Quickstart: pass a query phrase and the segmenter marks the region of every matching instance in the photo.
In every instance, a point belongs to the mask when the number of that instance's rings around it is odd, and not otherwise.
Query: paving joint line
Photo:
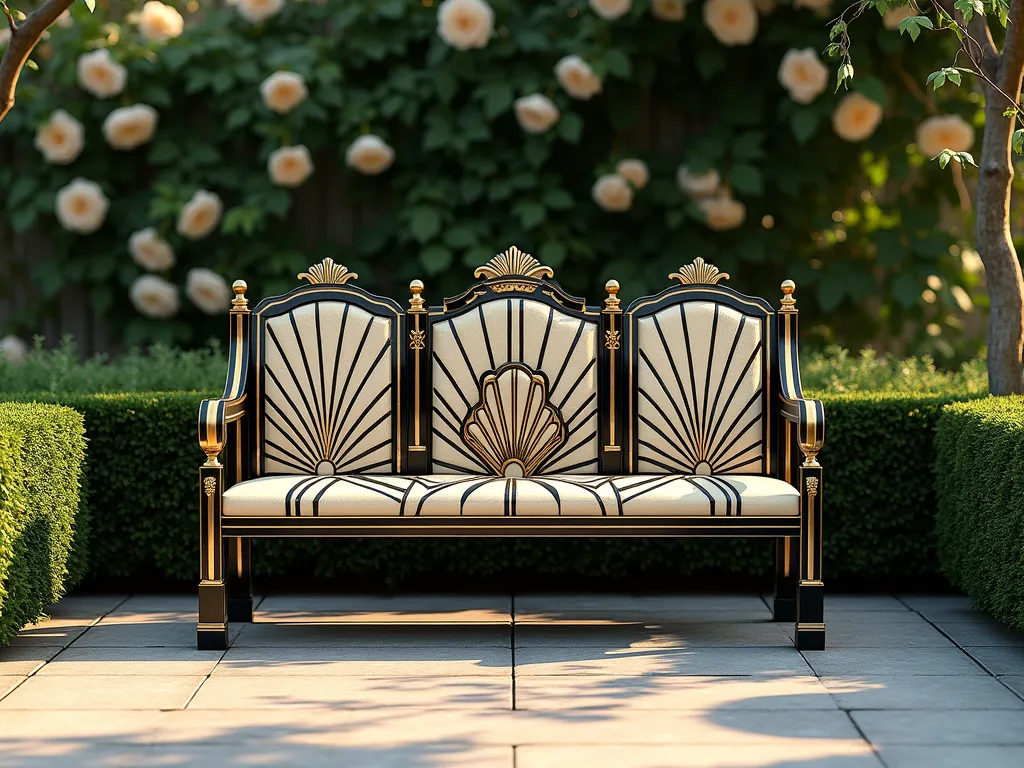
[[[510,593],[510,635],[511,657],[511,697],[512,711],[516,711],[516,655],[515,614],[515,598],[514,593]],[[515,764],[515,753],[513,748],[513,768]]]

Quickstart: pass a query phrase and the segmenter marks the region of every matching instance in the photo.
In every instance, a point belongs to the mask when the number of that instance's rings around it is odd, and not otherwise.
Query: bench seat
[[[234,484],[223,494],[223,514],[227,517],[321,516],[326,517],[449,516],[655,516],[659,517],[730,516],[799,516],[799,491],[790,484],[771,477],[747,475],[700,476],[688,475],[550,475],[522,478],[469,475],[361,475],[308,475],[266,476]]]

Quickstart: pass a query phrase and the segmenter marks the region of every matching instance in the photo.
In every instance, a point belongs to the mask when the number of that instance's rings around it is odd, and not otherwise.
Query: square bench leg
[[[796,600],[799,563],[799,539],[795,537],[781,537],[776,539],[775,546],[774,586],[773,603],[773,620],[777,622],[795,622],[797,617]]]
[[[228,645],[228,625],[226,591],[224,576],[224,547],[222,538],[220,514],[224,472],[220,464],[208,463],[200,469],[200,574],[197,634],[197,650],[226,650]]]
[[[227,542],[227,562],[226,566],[227,590],[227,613],[229,622],[242,622],[251,623],[253,619],[253,595],[251,575],[251,539],[242,537],[228,537]]]
[[[797,586],[797,612],[795,630],[795,643],[798,650],[823,650],[825,646],[824,599],[824,585],[821,579],[822,567],[822,469],[817,463],[806,462],[800,467],[801,515],[799,582]]]

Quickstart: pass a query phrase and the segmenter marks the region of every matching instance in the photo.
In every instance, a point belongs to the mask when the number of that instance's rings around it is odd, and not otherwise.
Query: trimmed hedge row
[[[990,613],[998,620],[1024,632],[1024,397],[1001,397],[947,406],[940,420],[936,437],[936,484],[938,499],[938,533],[941,564],[950,581],[969,595],[977,607]]]
[[[27,623],[37,620],[47,607],[80,581],[87,565],[88,516],[80,514],[80,491],[85,453],[83,417],[73,409],[51,405],[4,403],[0,405],[0,646],[5,645]]]
[[[555,583],[565,587],[610,584],[628,577],[657,579],[667,588],[678,588],[709,574],[762,578],[770,572],[771,542],[754,540],[581,539],[457,540],[301,540],[258,540],[254,547],[254,570],[257,578],[334,578],[353,584],[380,586],[466,584],[485,586],[512,578],[519,588]],[[825,578],[859,584],[940,581],[934,532],[933,435],[942,408],[960,396],[859,393],[824,397],[829,437],[820,458],[825,467]],[[196,443],[195,420],[201,393],[164,393],[148,394],[47,396],[83,413],[90,442],[88,504],[94,513],[89,576],[104,582],[162,580],[190,583],[197,579],[197,471],[204,458]]]

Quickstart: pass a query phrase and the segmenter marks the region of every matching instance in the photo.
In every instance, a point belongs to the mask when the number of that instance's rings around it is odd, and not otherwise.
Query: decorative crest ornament
[[[423,350],[425,347],[425,338],[426,330],[410,330],[410,349],[415,350]]]
[[[605,347],[610,350],[616,350],[620,349],[621,343],[621,332],[617,330],[608,330],[605,334]]]
[[[715,284],[730,277],[728,273],[720,272],[718,268],[704,261],[702,257],[697,257],[692,264],[681,267],[679,271],[670,274],[668,279],[678,279],[681,285],[700,284]]]
[[[307,272],[300,273],[297,277],[301,279],[306,279],[311,284],[343,284],[358,277],[356,273],[350,271],[344,266],[335,262],[332,258],[326,257],[321,263],[311,266]]]
[[[818,479],[815,477],[810,477],[806,479],[806,485],[808,496],[813,499],[817,495],[818,487]]]
[[[532,256],[521,251],[515,246],[511,246],[508,250],[496,256],[489,261],[475,270],[474,276],[478,278],[491,279],[502,277],[524,277],[537,279],[553,277],[553,268],[542,265]]]
[[[204,480],[204,490],[207,497],[212,497],[216,490],[216,479],[212,477],[205,477]]]

